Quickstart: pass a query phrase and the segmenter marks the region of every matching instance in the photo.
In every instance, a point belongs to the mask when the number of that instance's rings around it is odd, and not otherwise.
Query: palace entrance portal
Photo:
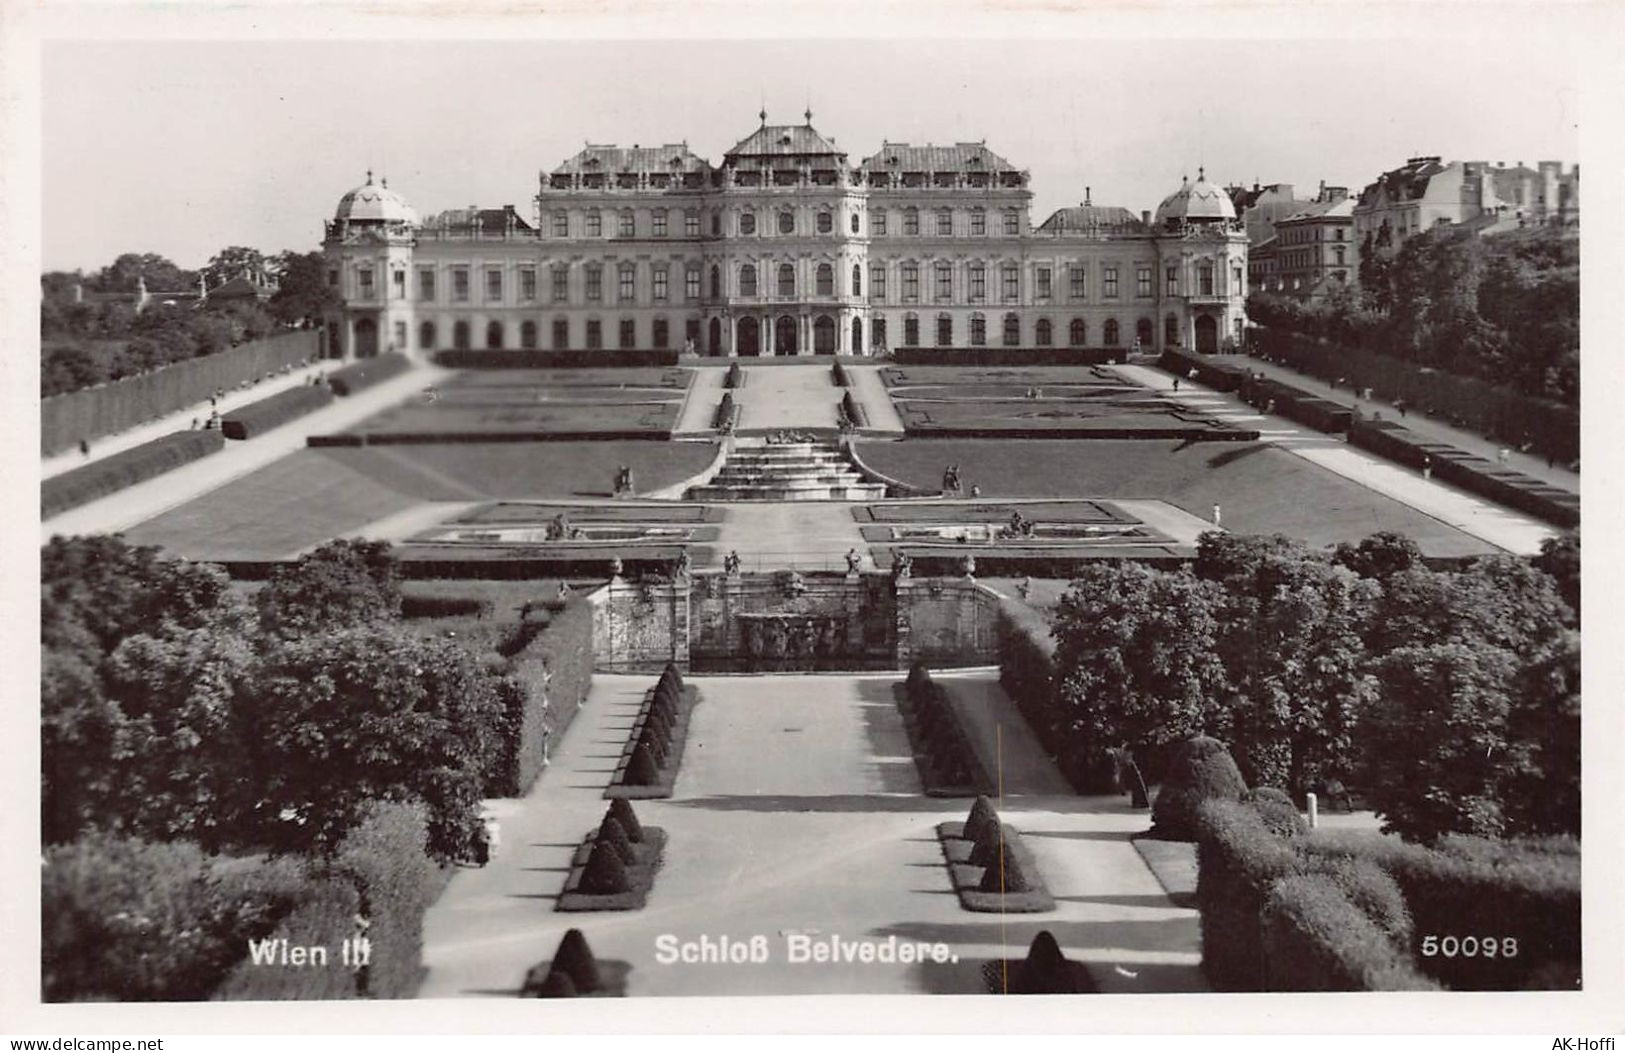
[[[778,318],[775,324],[774,335],[774,354],[782,356],[792,356],[798,354],[797,337],[797,321],[795,317],[786,315]]]

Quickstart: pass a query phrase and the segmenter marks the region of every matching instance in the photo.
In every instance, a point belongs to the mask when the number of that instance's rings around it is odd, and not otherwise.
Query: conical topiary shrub
[[[989,829],[997,833],[999,821],[996,810],[989,798],[980,794],[975,800],[963,827],[962,836],[966,839],[974,842],[980,840],[983,831]]]
[[[611,846],[625,865],[632,865],[637,861],[636,853],[625,831],[614,817],[607,817],[601,822],[595,843],[604,843]]]
[[[677,687],[681,688],[683,685],[683,677],[681,671],[674,662],[668,660],[663,669],[661,675],[661,680],[665,680],[669,679],[674,681]]]
[[[1034,937],[1026,958],[1015,971],[1014,986],[1018,992],[1030,994],[1062,994],[1075,992],[1071,966],[1051,932],[1044,929]]]
[[[659,777],[659,768],[652,753],[647,746],[640,744],[634,751],[626,773],[625,782],[631,785],[644,786],[656,785]]]
[[[577,997],[579,992],[569,975],[559,971],[550,971],[535,990],[534,997],[547,998],[570,998]]]
[[[906,695],[912,701],[917,701],[924,686],[930,683],[930,675],[927,667],[922,660],[917,660],[910,666],[905,683]]]
[[[999,850],[985,870],[979,887],[980,891],[998,893],[1013,893],[1030,891],[1030,886],[1015,857],[1007,843],[1001,845]]]
[[[662,679],[657,685],[654,692],[654,700],[660,704],[674,707],[681,702],[682,690],[682,685],[675,680]]]
[[[594,844],[581,880],[580,891],[593,894],[614,894],[628,891],[630,886],[624,862],[615,849],[607,842],[598,839]]]
[[[572,928],[564,934],[552,960],[551,973],[562,974],[572,982],[574,993],[589,993],[598,989],[601,983],[601,979],[595,958],[585,939],[584,935],[578,928]]]
[[[643,829],[629,801],[623,798],[616,798],[612,802],[606,814],[606,819],[613,818],[619,823],[629,840],[635,843],[641,843],[644,839]]]
[[[984,827],[979,836],[974,843],[968,861],[971,865],[985,867],[996,863],[1003,840],[1002,827],[996,822]]]
[[[1186,741],[1177,747],[1168,767],[1166,777],[1154,803],[1152,835],[1166,840],[1193,841],[1196,836],[1196,811],[1204,801],[1215,799],[1242,801],[1248,790],[1239,769],[1222,742],[1206,736],[1200,736]]]
[[[656,730],[646,726],[638,741],[639,748],[647,748],[656,764],[663,767],[667,760],[669,751],[668,746],[668,737]]]

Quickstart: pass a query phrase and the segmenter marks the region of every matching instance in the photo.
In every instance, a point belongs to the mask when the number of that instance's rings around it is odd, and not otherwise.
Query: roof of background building
[[[702,171],[709,167],[708,162],[693,153],[685,143],[649,147],[634,146],[627,148],[611,145],[588,145],[553,169],[551,174],[580,174],[672,173]]]
[[[1284,217],[1275,221],[1280,224],[1290,223],[1320,218],[1328,219],[1351,218],[1355,202],[1350,197],[1335,201],[1315,201]]]
[[[1125,207],[1081,205],[1057,210],[1035,229],[1040,233],[1058,234],[1069,233],[1096,234],[1100,235],[1145,233],[1148,229],[1135,214]]]
[[[916,146],[906,143],[883,142],[881,150],[872,156],[864,158],[860,166],[865,171],[932,172],[984,172],[1017,171],[1014,165],[988,148],[984,143],[959,143],[949,146],[930,144]]]
[[[442,229],[454,233],[490,236],[500,235],[506,231],[511,217],[514,229],[526,231],[533,229],[517,212],[514,206],[509,205],[499,208],[455,209],[443,211],[427,220],[423,226],[433,229]]]
[[[845,156],[845,152],[837,148],[832,141],[825,138],[808,123],[801,125],[764,125],[734,145],[726,154],[726,158],[774,156]]]
[[[1446,170],[1448,166],[1436,157],[1414,158],[1404,166],[1385,173],[1361,192],[1359,200],[1360,205],[1367,205],[1375,202],[1379,192],[1385,192],[1391,200],[1399,201],[1418,200],[1424,196],[1431,178]]]

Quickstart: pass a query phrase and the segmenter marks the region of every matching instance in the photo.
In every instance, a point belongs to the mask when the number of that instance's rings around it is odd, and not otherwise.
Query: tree
[[[299,558],[293,565],[280,565],[257,597],[262,627],[274,634],[296,634],[389,619],[399,614],[401,600],[397,562],[387,542],[336,539]]]
[[[1054,626],[1058,696],[1087,757],[1099,757],[1105,749],[1122,746],[1143,749],[1183,740],[1224,722],[1215,704],[1224,693],[1224,672],[1215,653],[1217,587],[1186,572],[1164,573],[1126,561],[1088,567],[1058,604]]]
[[[91,352],[79,345],[65,345],[51,349],[42,355],[41,388],[41,397],[48,397],[73,391],[99,383],[107,378],[104,368]]]
[[[1581,581],[1580,534],[1576,530],[1543,540],[1539,554],[1533,561],[1534,566],[1551,576],[1560,594],[1572,613],[1572,626],[1578,629],[1580,621]]]
[[[267,307],[274,318],[285,324],[320,325],[326,313],[338,306],[338,294],[327,279],[328,263],[321,252],[299,253],[288,251],[277,257],[278,291],[268,302]]]
[[[1517,764],[1509,773],[1503,794],[1509,833],[1524,835],[1580,834],[1581,770],[1580,646],[1577,632],[1549,656],[1526,666],[1521,673],[1508,723],[1509,736],[1516,745]]]
[[[163,256],[153,253],[126,253],[117,257],[113,263],[103,268],[93,280],[92,284],[97,291],[135,293],[143,277],[150,293],[188,291],[196,288],[198,283],[196,272],[184,270]]]
[[[207,280],[210,290],[228,281],[242,276],[245,272],[252,277],[257,277],[265,270],[266,258],[258,249],[242,246],[232,246],[221,250],[212,257],[201,273]]]
[[[1333,555],[1334,561],[1364,578],[1384,582],[1394,574],[1421,566],[1423,559],[1419,546],[1406,536],[1391,531],[1381,531],[1364,538],[1357,545],[1346,542],[1339,543]]]

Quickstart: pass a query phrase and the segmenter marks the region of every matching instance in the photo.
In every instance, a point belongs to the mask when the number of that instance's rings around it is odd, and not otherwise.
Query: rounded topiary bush
[[[1305,836],[1309,833],[1308,823],[1292,804],[1268,799],[1256,799],[1250,804],[1258,813],[1267,828],[1278,836],[1289,839]]]
[[[611,846],[624,864],[630,865],[636,862],[636,852],[625,830],[614,817],[607,817],[601,822],[595,843],[604,843]]]
[[[1390,874],[1374,861],[1345,856],[1325,855],[1311,858],[1310,866],[1315,872],[1325,874],[1385,935],[1397,950],[1408,951],[1412,944],[1413,922],[1401,888]]]
[[[616,798],[612,802],[606,814],[605,819],[615,819],[630,841],[637,843],[644,841],[644,833],[640,822],[637,818],[630,802],[623,798]]]
[[[1175,751],[1153,807],[1152,836],[1166,840],[1196,841],[1196,812],[1203,802],[1214,799],[1242,801],[1247,792],[1247,787],[1236,764],[1223,743],[1210,737],[1200,736],[1180,744]]]
[[[626,773],[626,782],[631,785],[646,786],[655,785],[659,778],[659,767],[652,753],[647,746],[640,744],[634,751]]]
[[[1290,795],[1285,791],[1275,787],[1266,786],[1255,788],[1247,792],[1245,800],[1255,803],[1262,802],[1271,802],[1284,804],[1295,807],[1295,803]]]
[[[1029,994],[1060,994],[1075,993],[1071,966],[1050,930],[1042,930],[1034,937],[1026,957],[1016,971],[1015,987],[1018,992]]]
[[[600,838],[595,841],[581,880],[580,889],[584,892],[595,894],[614,894],[628,891],[630,886],[624,861],[613,846]]]
[[[980,794],[975,800],[963,827],[962,836],[966,839],[974,842],[980,840],[984,830],[991,830],[997,835],[999,821],[996,810],[989,798]]]
[[[1016,893],[1029,891],[1031,886],[1016,859],[1008,844],[1001,844],[984,872],[979,887],[981,892],[1006,893]]]
[[[576,992],[586,993],[599,989],[601,979],[595,958],[585,939],[584,935],[578,928],[572,928],[565,933],[555,953],[550,972],[563,975],[571,981]]]

